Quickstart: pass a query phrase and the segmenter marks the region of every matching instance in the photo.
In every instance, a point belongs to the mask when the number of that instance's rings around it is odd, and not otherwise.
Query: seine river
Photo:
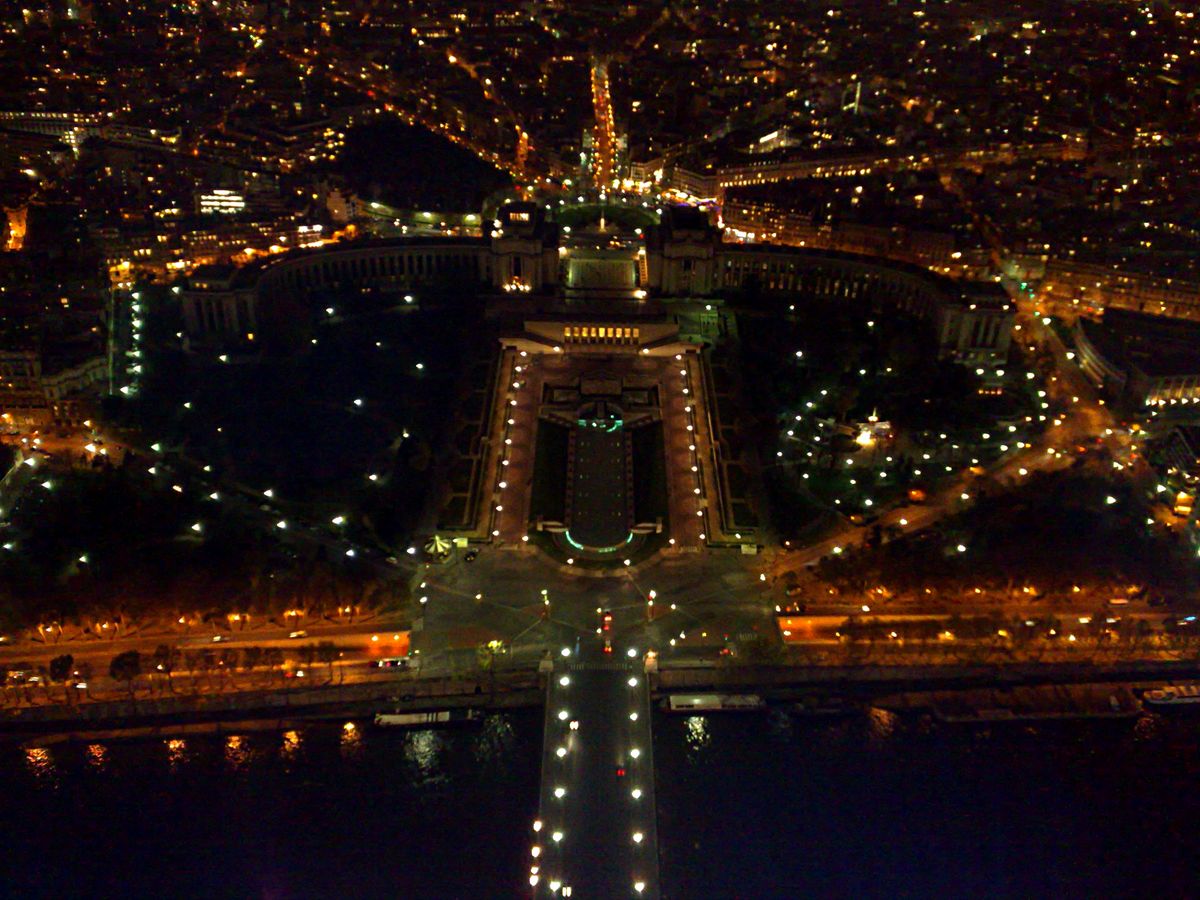
[[[656,741],[663,894],[673,898],[1115,897],[1200,897],[1200,717],[1046,727],[934,728],[880,714],[827,721],[750,714],[710,718],[658,716]],[[474,730],[401,733],[333,724],[242,735],[58,745],[40,751],[0,748],[0,897],[117,897],[276,898],[345,897],[520,898],[531,822],[536,811],[541,715],[531,711],[492,717]]]

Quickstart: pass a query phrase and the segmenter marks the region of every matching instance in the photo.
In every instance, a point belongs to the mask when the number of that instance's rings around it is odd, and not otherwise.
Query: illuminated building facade
[[[918,267],[858,255],[778,246],[723,243],[703,212],[685,208],[666,209],[662,224],[647,234],[644,247],[600,254],[586,253],[573,273],[570,250],[562,246],[559,231],[536,204],[510,204],[501,210],[488,238],[416,238],[337,243],[318,250],[288,253],[229,272],[225,278],[193,277],[183,295],[185,322],[194,347],[214,347],[247,344],[257,305],[282,293],[307,293],[323,289],[361,287],[398,291],[446,280],[514,295],[587,294],[587,266],[604,265],[603,290],[589,292],[615,302],[635,302],[650,297],[702,298],[753,286],[762,291],[831,298],[868,298],[884,307],[890,304],[933,322],[940,353],[974,366],[1001,365],[1006,360],[1015,309],[995,284],[953,281]]]
[[[1200,285],[1185,280],[1152,276],[1103,265],[1050,259],[1046,264],[1044,276],[1037,289],[1036,299],[1050,312],[1068,316],[1078,314],[1096,315],[1108,307],[1177,318],[1200,319]]]
[[[1081,367],[1096,384],[1131,411],[1146,407],[1186,406],[1200,402],[1200,324],[1114,308],[1106,310],[1099,321],[1080,317],[1073,328],[1074,343]]]

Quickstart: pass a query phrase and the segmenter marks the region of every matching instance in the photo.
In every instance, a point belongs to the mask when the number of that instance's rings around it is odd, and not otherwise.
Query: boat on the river
[[[695,712],[756,711],[765,708],[765,702],[761,696],[754,694],[670,694],[664,708],[671,712]]]
[[[375,715],[374,724],[378,726],[409,728],[427,728],[477,722],[481,717],[480,711],[473,709],[446,709],[448,710],[407,712],[382,712]]]
[[[1200,705],[1200,684],[1184,684],[1182,685],[1171,685],[1146,691],[1142,696],[1143,702],[1148,706],[1153,708],[1182,707]]]

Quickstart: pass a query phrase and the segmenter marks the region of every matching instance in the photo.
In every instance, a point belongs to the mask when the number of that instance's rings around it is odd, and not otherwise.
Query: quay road
[[[657,836],[649,690],[639,649],[629,645],[606,655],[590,640],[583,649],[564,647],[556,658],[547,691],[542,770],[538,819],[532,824],[529,880],[535,897],[619,898],[624,897],[659,898]]]

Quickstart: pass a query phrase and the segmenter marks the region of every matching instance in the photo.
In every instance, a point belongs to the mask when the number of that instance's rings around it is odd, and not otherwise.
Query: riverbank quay
[[[960,690],[1045,685],[1120,683],[1138,688],[1166,682],[1200,679],[1200,660],[1133,660],[1095,663],[1085,661],[990,664],[873,665],[755,666],[714,665],[706,667],[661,665],[653,683],[657,696],[679,691],[712,690],[730,693],[754,692],[770,699],[788,700],[819,690],[862,700],[884,695],[939,690]]]
[[[544,705],[545,676],[532,666],[479,677],[406,677],[393,680],[297,688],[112,700],[0,710],[0,740],[23,742],[37,736],[66,736],[55,739],[94,739],[98,736],[165,736],[193,726],[213,730],[262,728],[245,723],[287,723],[302,720],[371,718],[376,712],[456,709],[503,710]],[[768,702],[795,704],[797,711],[865,708],[884,699],[889,707],[916,709],[927,692],[960,692],[961,702],[970,703],[971,693],[1057,685],[1122,685],[1136,693],[1164,683],[1200,680],[1200,661],[1134,661],[1115,663],[1015,663],[1003,665],[811,666],[745,666],[714,664],[661,664],[649,677],[653,699],[664,700],[674,693],[705,691],[723,694],[754,693]]]
[[[361,718],[391,710],[412,711],[465,708],[503,709],[540,706],[543,699],[536,670],[499,673],[494,679],[422,678],[270,690],[156,697],[151,699],[113,700],[19,708],[0,713],[0,740],[27,740],[31,735],[62,734],[89,737],[102,732],[134,736],[143,729],[161,735],[183,726],[208,726],[234,722]]]

